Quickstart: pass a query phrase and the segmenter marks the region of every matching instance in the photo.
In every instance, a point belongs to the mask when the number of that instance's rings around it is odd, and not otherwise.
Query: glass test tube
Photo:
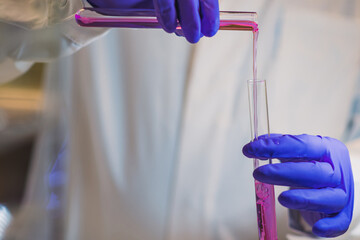
[[[76,21],[80,26],[87,27],[101,27],[124,28],[148,28],[152,29],[161,28],[161,26],[157,20],[154,10],[144,9],[112,9],[90,8],[83,8],[76,13],[75,16]],[[258,31],[257,16],[257,12],[247,12],[225,11],[220,11],[220,30],[230,30],[251,31],[256,32]],[[177,29],[181,29],[180,25],[178,25]]]
[[[269,184],[263,183],[255,180],[255,185],[256,201],[259,235],[259,240],[277,240],[276,218],[275,207],[274,186]],[[249,106],[250,114],[251,136],[252,139],[256,139],[262,135],[269,135],[269,127],[268,110],[266,86],[266,80],[248,80],[248,86]],[[254,159],[254,169],[258,168],[261,163],[267,163],[271,164],[271,159],[267,161],[256,159]]]

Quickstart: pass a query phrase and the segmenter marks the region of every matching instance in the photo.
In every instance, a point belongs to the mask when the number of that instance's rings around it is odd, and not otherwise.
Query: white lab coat
[[[0,84],[15,78],[23,73],[31,67],[34,62],[42,62],[51,60],[61,56],[65,56],[70,54],[89,43],[105,32],[105,29],[93,28],[86,28],[79,32],[79,28],[74,19],[74,13],[83,6],[80,0],[61,0],[57,1],[31,0],[21,0],[15,1],[5,0],[0,2]]]
[[[197,45],[190,45],[182,39],[158,30],[113,30],[105,36],[71,56],[59,59],[49,65],[47,74],[48,98],[47,116],[62,115],[64,123],[47,126],[66,130],[69,141],[68,167],[69,181],[65,192],[66,200],[63,206],[65,210],[63,230],[65,239],[136,239],[163,240],[235,239],[248,240],[257,238],[256,214],[251,161],[242,155],[241,148],[250,139],[247,99],[246,80],[251,78],[252,56],[252,35],[248,32],[219,32],[215,38],[201,40]],[[351,109],[358,84],[360,52],[360,28],[354,18],[359,15],[360,5],[355,1],[282,1],[229,1],[222,1],[221,9],[257,11],[259,15],[260,32],[259,53],[259,77],[268,79],[268,88],[271,132],[320,134],[342,139],[352,116]],[[52,235],[51,226],[59,222],[51,222],[42,207],[46,202],[47,193],[41,184],[47,171],[43,164],[51,159],[41,154],[44,150],[40,144],[55,136],[44,126],[39,143],[29,189],[20,220],[9,230],[9,236],[19,239],[34,239],[32,233],[46,240]],[[277,205],[279,239],[298,239],[288,227],[287,210]],[[359,209],[356,208],[351,229],[339,239],[359,239]],[[33,215],[29,209],[35,209],[44,216],[37,221],[49,224],[48,228],[26,224]],[[357,172],[360,168],[355,147],[351,149],[355,181],[359,181]],[[67,100],[60,104],[54,104],[53,98]],[[356,198],[360,188],[356,185]],[[54,122],[54,116],[46,121]]]

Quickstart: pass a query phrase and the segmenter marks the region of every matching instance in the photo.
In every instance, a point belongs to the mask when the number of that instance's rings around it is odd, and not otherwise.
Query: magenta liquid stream
[[[119,12],[109,9],[103,9],[85,8],[78,11],[75,15],[75,20],[80,26],[87,27],[129,28],[158,29],[162,28],[156,18],[154,12],[148,11],[125,11]],[[259,239],[262,240],[277,240],[276,220],[275,209],[274,186],[269,184],[262,183],[256,180],[255,181],[256,204],[257,210],[257,215]],[[245,12],[220,12],[220,25],[219,30],[251,31],[253,34],[253,79],[257,80],[257,60],[256,62],[257,52],[258,25],[255,21],[247,20],[242,20],[236,19],[236,14],[255,14],[257,13]],[[256,140],[258,136],[257,98],[257,90],[255,85],[253,90],[254,104],[254,114],[253,118],[254,126],[253,132]],[[234,19],[222,19],[221,14],[225,14],[228,16],[234,15]],[[259,160],[254,158],[254,169],[259,166]],[[178,25],[177,29],[181,29],[180,25]]]

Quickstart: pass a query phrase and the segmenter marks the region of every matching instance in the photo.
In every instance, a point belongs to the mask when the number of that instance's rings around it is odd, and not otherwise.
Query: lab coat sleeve
[[[76,11],[83,7],[82,2],[78,0],[0,0],[0,7],[0,83],[5,82],[14,78],[28,69],[33,62],[45,62],[61,56],[69,55],[92,41],[104,33],[107,29],[95,28],[85,28],[78,26],[74,19],[74,15]]]

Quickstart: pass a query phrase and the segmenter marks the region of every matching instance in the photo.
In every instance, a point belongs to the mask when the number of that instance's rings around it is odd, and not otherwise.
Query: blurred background
[[[41,123],[40,112],[41,112],[43,97],[43,84],[42,79],[44,64],[36,64],[27,72],[13,81],[4,84],[0,84],[0,202],[4,204],[11,209],[17,207],[21,201],[23,196],[31,157],[35,142],[37,131]]]

